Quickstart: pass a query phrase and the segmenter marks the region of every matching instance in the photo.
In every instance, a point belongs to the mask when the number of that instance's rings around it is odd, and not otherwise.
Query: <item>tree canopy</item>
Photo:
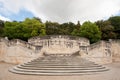
[[[44,24],[39,22],[37,19],[33,18],[31,19],[27,18],[22,22],[5,22],[4,35],[11,39],[17,38],[21,39],[26,40],[31,37],[36,36],[41,36],[46,34],[45,29],[45,25]]]
[[[97,25],[96,24],[89,21],[85,21],[87,22],[84,22],[80,29],[80,36],[88,38],[92,44],[93,43],[96,42],[101,39],[101,33]]]
[[[112,39],[116,39],[117,36],[116,35],[114,31],[115,29],[113,28],[115,27],[111,25],[110,21],[106,21],[100,20],[102,21],[97,21],[96,23],[98,26],[102,34],[101,38],[102,37],[101,39],[104,40]]]
[[[120,39],[120,16],[113,16],[108,19],[113,27],[114,27],[115,30],[114,31],[116,34],[118,39]]]
[[[48,21],[47,20],[44,24],[41,19],[37,17],[30,18],[26,18],[25,20],[20,22],[16,21],[10,21],[12,22],[6,21],[4,21],[0,20],[0,37],[6,37],[6,36],[10,39],[14,39],[18,38],[19,39],[26,40],[30,38],[31,37],[37,36],[52,35],[71,35],[76,36],[85,37],[91,40],[89,41],[92,43],[99,41],[100,39],[104,40],[115,39],[120,39],[120,16],[113,16],[111,17],[107,20],[99,20],[93,23],[89,21],[87,21],[82,24],[81,25],[79,20],[77,23],[78,24],[76,24],[72,22],[61,23],[61,24],[57,22]]]
[[[4,23],[4,21],[0,20],[0,37],[4,36],[3,35]]]

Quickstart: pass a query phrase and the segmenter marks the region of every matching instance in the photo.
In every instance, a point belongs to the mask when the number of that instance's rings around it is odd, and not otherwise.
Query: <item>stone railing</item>
[[[89,42],[89,40],[87,38],[74,36],[62,35],[49,35],[45,36],[40,36],[42,37],[39,36],[33,37],[28,40],[28,42],[32,40],[39,39],[37,40],[42,39],[40,40],[44,39],[47,39],[60,38],[68,39],[73,40],[84,40],[85,42]]]
[[[99,41],[99,42],[92,44],[89,46],[88,45],[88,50],[91,51],[93,50],[94,52],[95,49],[100,50],[102,51],[100,52],[107,56],[112,56],[111,49],[111,43],[108,41]]]
[[[92,49],[98,48],[102,46],[102,42],[104,41],[100,41],[92,44],[88,47],[89,49],[90,50],[94,50]]]
[[[17,45],[30,49],[35,50],[39,50],[43,47],[41,46],[36,46],[25,41],[23,41],[19,39],[8,40],[4,38],[0,38],[0,42],[4,42],[8,47],[11,46],[17,46]]]
[[[62,42],[66,43],[70,43],[71,42],[75,44],[83,46],[87,46],[90,45],[89,40],[85,38],[81,37],[72,36],[64,35],[47,35],[49,36],[37,37],[39,36],[31,38],[28,40],[28,43],[37,45],[41,45],[44,46],[41,44],[50,44],[48,43],[52,44],[53,41],[54,43],[55,45],[56,43],[55,42],[60,42],[64,43]]]
[[[120,44],[120,39],[110,39],[109,42],[113,43],[117,43]]]
[[[9,44],[9,40],[4,38],[0,37],[0,42],[4,42],[8,47]]]

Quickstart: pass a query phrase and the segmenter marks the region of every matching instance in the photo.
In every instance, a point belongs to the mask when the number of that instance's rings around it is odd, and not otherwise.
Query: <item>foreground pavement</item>
[[[0,80],[120,80],[120,62],[108,64],[106,65],[102,65],[105,66],[111,70],[104,72],[102,72],[97,74],[85,75],[78,75],[74,76],[76,75],[72,76],[45,76],[31,75],[25,75],[15,74],[8,71],[8,69],[16,65],[6,63],[0,62]]]

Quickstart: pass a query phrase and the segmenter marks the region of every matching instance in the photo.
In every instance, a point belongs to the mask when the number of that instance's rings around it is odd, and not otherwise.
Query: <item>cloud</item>
[[[4,17],[0,15],[0,20],[7,21],[12,21],[8,18]]]
[[[10,15],[14,13],[15,14],[19,13],[20,10],[23,9],[30,11],[35,16],[39,17],[43,20],[49,20],[57,22],[61,22],[61,23],[70,21],[75,22],[77,22],[79,20],[82,22],[87,21],[85,20],[96,21],[101,19],[105,19],[113,15],[117,15],[120,10],[120,0],[0,0],[0,2],[2,5],[2,7],[0,7],[0,13],[6,15]]]

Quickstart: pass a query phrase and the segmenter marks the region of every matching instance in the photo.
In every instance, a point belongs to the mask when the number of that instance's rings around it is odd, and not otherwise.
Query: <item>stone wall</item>
[[[4,61],[5,62],[18,64],[26,62],[41,56],[43,56],[44,53],[49,54],[60,54],[64,55],[65,54],[70,55],[77,52],[78,53],[79,51],[79,56],[83,58],[85,58],[97,63],[101,64],[105,64],[113,62],[120,61],[120,40],[101,41],[98,42],[90,45],[89,42],[89,40],[85,38],[74,37],[72,36],[66,36],[59,35],[55,36],[50,36],[38,37],[34,37],[28,40],[28,42],[23,41],[18,39],[10,40],[8,40],[4,38],[0,38],[0,61]]]
[[[19,39],[12,40],[10,41],[3,38],[1,38],[0,41],[0,61],[8,62],[9,63],[13,63],[17,64],[26,62],[35,58],[38,57],[39,54],[37,53],[40,53],[41,47],[39,46],[35,46],[24,41],[18,40]]]
[[[68,36],[62,35],[53,35],[51,36],[50,34],[49,36],[39,37],[34,37],[29,39],[28,42],[28,43],[36,45],[39,45],[44,47],[48,46],[49,47],[51,45],[61,45],[65,47],[81,46],[86,46],[90,45],[89,40],[85,38],[81,37]]]
[[[90,60],[91,61],[93,61],[100,64],[104,64],[111,63],[112,62],[112,58],[111,47],[111,43],[106,41],[99,41],[99,42],[92,44],[91,45],[87,47],[87,51],[86,52],[88,53],[84,54],[86,53],[81,53],[84,55],[81,55],[82,57]]]
[[[43,49],[45,53],[50,54],[69,54],[67,53],[71,54],[76,52],[79,51],[80,46],[89,46],[90,44],[88,39],[80,37],[69,36],[61,35],[53,35],[51,36],[50,34],[49,36],[39,37],[34,37],[28,40],[28,43],[33,44],[39,46],[37,45],[42,46],[43,46]]]
[[[115,62],[120,61],[120,40],[110,40],[111,44],[111,48],[112,58],[113,62]]]

